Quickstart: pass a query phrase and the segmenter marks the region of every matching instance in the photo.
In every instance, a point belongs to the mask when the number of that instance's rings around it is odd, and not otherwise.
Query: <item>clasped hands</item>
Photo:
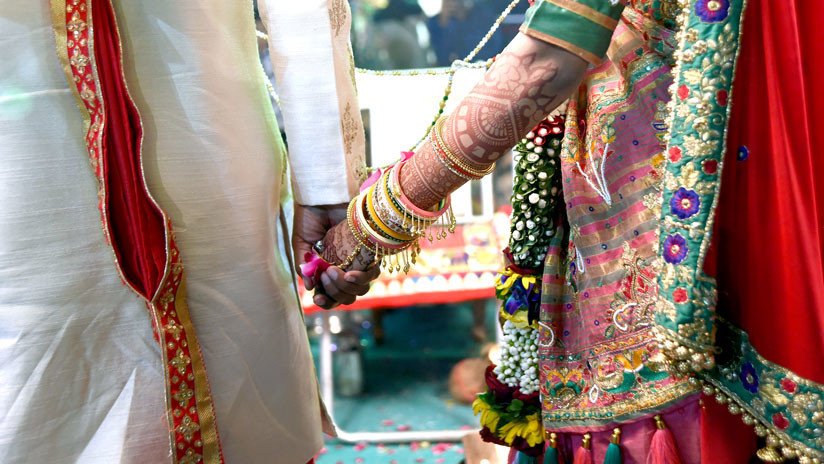
[[[329,262],[343,262],[359,244],[346,226],[347,204],[317,206],[295,205],[292,243],[298,266],[302,263],[306,253],[311,253],[314,245],[322,239],[330,247],[323,255]],[[320,275],[319,282],[312,276],[303,276],[298,268],[298,275],[301,275],[306,291],[316,290],[312,302],[323,309],[331,309],[341,304],[345,305],[353,303],[358,297],[366,294],[372,281],[380,275],[380,268],[376,265],[368,267],[356,262],[348,272],[336,266],[331,266]],[[322,285],[323,292],[318,291]],[[328,233],[330,236],[324,240]]]

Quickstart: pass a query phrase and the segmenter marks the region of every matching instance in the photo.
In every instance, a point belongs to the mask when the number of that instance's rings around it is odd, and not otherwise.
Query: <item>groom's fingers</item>
[[[380,274],[380,267],[376,265],[364,271],[359,271],[355,270],[346,272],[344,275],[344,280],[348,283],[366,290],[362,293],[356,293],[360,296],[364,295],[368,290],[371,282],[378,278]]]
[[[330,268],[321,275],[320,279],[323,285],[323,289],[326,296],[341,304],[347,305],[352,303],[356,300],[357,294],[343,279],[343,272],[335,268]]]
[[[354,302],[358,296],[361,296],[367,293],[369,289],[368,280],[367,276],[352,276],[347,280],[347,273],[336,267],[331,267],[321,275],[321,279],[325,294],[339,303],[344,304],[350,304]]]
[[[375,279],[379,273],[370,270],[366,271],[354,271],[344,272],[337,268],[330,268],[330,271],[334,272],[337,287],[344,292],[353,295],[362,296],[369,292],[371,281]]]
[[[324,294],[316,293],[313,298],[313,301],[315,305],[325,310],[329,310],[334,308],[339,305],[339,304]]]

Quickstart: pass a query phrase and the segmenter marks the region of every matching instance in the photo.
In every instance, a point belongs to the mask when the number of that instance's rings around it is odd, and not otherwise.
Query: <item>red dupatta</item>
[[[732,111],[714,242],[706,264],[707,272],[718,277],[719,314],[747,332],[752,344],[764,357],[799,376],[818,383],[824,383],[824,243],[824,185],[819,181],[824,172],[824,113],[824,92],[820,89],[824,78],[824,43],[820,39],[820,24],[824,16],[824,3],[801,0],[778,2],[750,0],[745,16]],[[702,435],[703,463],[745,463],[757,447],[750,427],[727,413],[727,407],[707,400]]]

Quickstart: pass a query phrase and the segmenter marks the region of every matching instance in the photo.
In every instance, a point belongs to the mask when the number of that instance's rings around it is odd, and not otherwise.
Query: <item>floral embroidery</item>
[[[720,22],[724,20],[728,17],[730,5],[729,0],[697,0],[695,6],[695,11],[697,15],[702,21],[710,23]]]
[[[739,375],[742,384],[746,389],[752,393],[758,393],[759,380],[758,375],[754,367],[751,363],[744,363],[741,368]]]
[[[667,237],[664,243],[664,248],[663,253],[665,261],[671,264],[679,264],[687,257],[688,248],[685,238],[679,234],[674,234]]]
[[[782,430],[786,430],[790,424],[788,419],[781,413],[775,413],[772,417],[772,421],[775,426]]]
[[[677,95],[681,100],[685,100],[689,97],[690,93],[690,88],[686,85],[682,85],[678,88]]]
[[[562,369],[549,371],[546,375],[546,390],[549,397],[557,401],[568,403],[579,397],[582,393],[586,384],[583,378],[583,371],[579,369]]]
[[[680,161],[682,157],[682,151],[680,147],[674,146],[669,149],[668,154],[669,152],[669,160],[674,163]]]
[[[652,267],[647,265],[644,259],[638,256],[638,251],[630,247],[629,243],[624,242],[622,260],[626,276],[621,280],[620,291],[616,293],[614,299],[611,303],[607,315],[612,322],[605,328],[605,338],[611,338],[615,336],[616,328],[622,332],[650,326],[652,319],[652,315],[657,296],[655,277]]]
[[[824,426],[824,386],[802,378],[766,360],[755,351],[745,333],[723,320],[718,326],[719,357],[716,368],[698,373],[705,382],[704,393],[722,395],[730,404],[730,411],[739,410],[745,413],[741,416],[745,423],[756,426],[756,432],[761,436],[769,435],[773,439],[783,440],[789,447],[783,448],[796,456],[824,458],[824,435],[820,432]]]
[[[661,254],[666,264],[659,276],[660,292],[668,299],[655,314],[656,332],[666,354],[680,371],[695,371],[712,368],[716,352],[712,348],[715,330],[715,306],[717,299],[714,279],[704,274],[703,263],[709,246],[720,179],[721,160],[726,150],[726,129],[729,119],[732,83],[739,46],[744,0],[687,0],[677,20],[679,24],[678,41],[668,124],[670,128],[662,194],[664,202],[659,232]],[[681,303],[675,303],[675,288],[689,288],[689,299]]]
[[[780,381],[781,388],[786,392],[791,394],[795,393],[795,392],[797,388],[797,383],[793,381],[794,380],[787,378],[785,378]]]
[[[673,213],[681,219],[686,219],[694,215],[699,211],[700,205],[700,199],[698,195],[695,191],[681,187],[674,194],[670,202],[670,206]]]
[[[710,175],[715,175],[718,170],[718,161],[713,159],[705,160],[702,164],[702,169],[705,174]]]
[[[716,92],[716,102],[721,106],[726,106],[728,101],[728,91],[725,89],[721,89]]]
[[[673,293],[673,301],[678,304],[685,303],[688,299],[688,294],[686,289],[682,287],[678,287],[680,288],[675,289]]]

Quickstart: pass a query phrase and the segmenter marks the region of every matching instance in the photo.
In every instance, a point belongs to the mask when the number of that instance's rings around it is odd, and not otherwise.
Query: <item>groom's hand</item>
[[[331,309],[341,304],[350,304],[368,291],[370,283],[378,277],[380,270],[376,268],[365,271],[354,271],[345,272],[336,266],[332,266],[323,273],[320,278],[321,282],[317,282],[312,276],[302,276],[306,290],[313,290],[322,283],[324,294],[316,292],[313,301],[316,305],[324,309]],[[293,235],[293,246],[296,256],[296,266],[303,262],[305,254],[312,251],[313,246],[326,235],[327,231],[337,224],[346,220],[347,204],[316,206],[295,205]]]

